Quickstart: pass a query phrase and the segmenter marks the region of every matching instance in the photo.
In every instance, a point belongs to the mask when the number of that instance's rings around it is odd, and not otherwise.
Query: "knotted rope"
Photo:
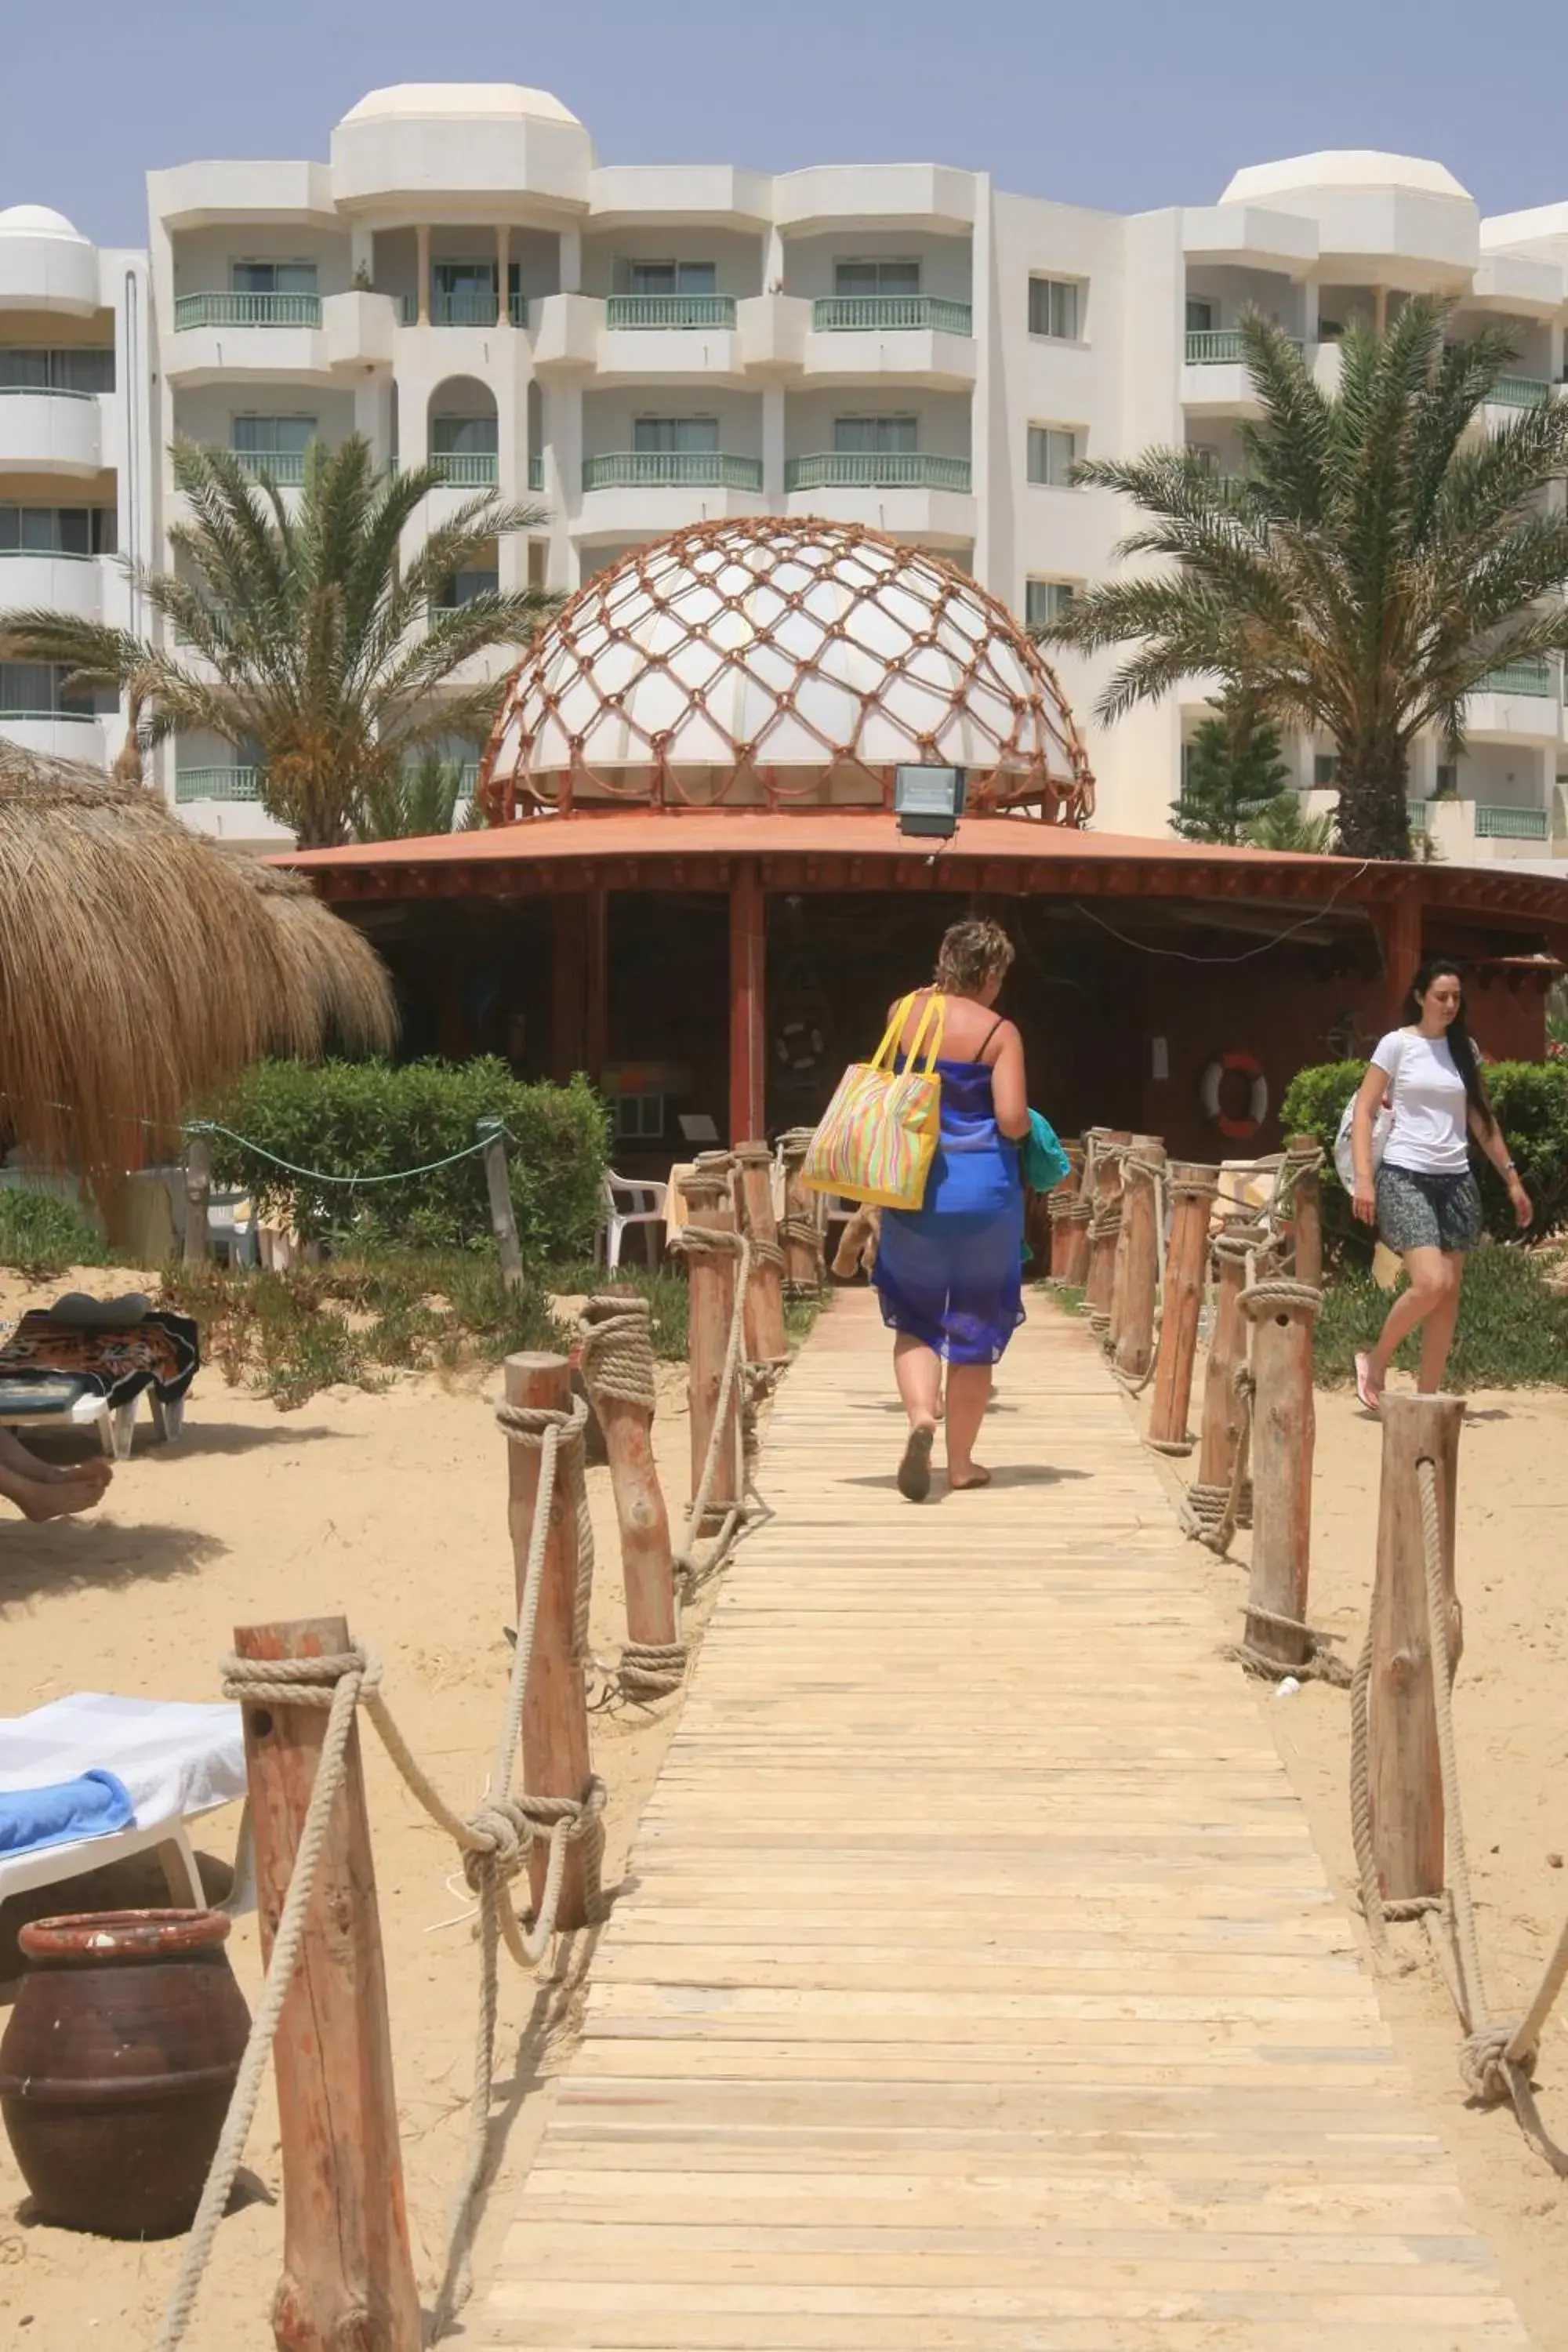
[[[788,1209],[786,1191],[786,1211],[779,1221],[779,1239],[784,1247],[784,1293],[787,1299],[820,1296],[826,1278],[825,1233],[817,1213],[803,1216]],[[816,1130],[808,1127],[786,1130],[777,1139],[777,1153],[787,1176],[793,1165],[797,1169],[801,1166]],[[810,1253],[813,1271],[809,1279],[788,1274],[788,1251],[791,1244]],[[822,1195],[813,1197],[820,1204]]]
[[[432,2340],[441,2337],[471,2290],[472,2209],[485,2167],[499,2003],[499,1950],[502,1942],[520,1967],[531,1969],[544,1955],[554,1931],[569,1843],[584,1842],[584,1895],[591,1917],[600,1909],[598,1866],[605,1787],[594,1778],[580,1798],[538,1797],[512,1790],[548,1537],[563,1462],[569,1491],[580,1490],[585,1407],[575,1399],[566,1413],[500,1406],[497,1416],[511,1443],[539,1446],[542,1461],[508,1695],[485,1800],[466,1817],[447,1802],[410,1748],[382,1695],[383,1662],[366,1643],[332,1656],[270,1661],[228,1656],[224,1663],[224,1696],[245,1706],[321,1708],[328,1713],[321,1748],[261,1994],[219,2141],[158,2335],[154,2352],[174,2352],[184,2336],[252,2124],[268,2055],[298,1963],[333,1804],[344,1782],[349,1738],[357,1709],[367,1713],[404,1783],[434,1823],[453,1838],[479,1906],[480,1964],[473,2083],[464,2167],[456,2194],[447,2257],[432,2322]],[[536,1842],[548,1847],[544,1883],[532,1925],[525,1929],[504,1890],[521,1874]],[[591,1591],[592,1528],[587,1528],[587,1583]],[[580,1563],[585,1511],[577,1517]]]
[[[650,1303],[644,1297],[629,1296],[596,1296],[586,1300],[577,1323],[582,1378],[596,1411],[609,1399],[618,1399],[651,1415],[657,1408],[657,1366],[652,1344]],[[689,1659],[688,1645],[678,1636],[669,1643],[625,1643],[616,1665],[605,1671],[612,1686],[641,1700],[667,1696],[681,1687]]]
[[[1184,1531],[1223,1558],[1238,1528],[1251,1524],[1252,1494],[1248,1472],[1252,1409],[1256,1385],[1250,1368],[1245,1361],[1234,1368],[1232,1387],[1241,1411],[1229,1484],[1224,1486],[1196,1481],[1185,1491],[1179,1517]]]

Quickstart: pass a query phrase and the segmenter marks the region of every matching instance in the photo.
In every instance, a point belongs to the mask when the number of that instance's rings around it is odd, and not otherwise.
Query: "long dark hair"
[[[1460,1005],[1445,1035],[1457,1068],[1462,1079],[1470,1108],[1489,1124],[1495,1124],[1495,1115],[1482,1076],[1476,1046],[1468,1028],[1465,993],[1468,973],[1454,958],[1438,955],[1425,960],[1413,976],[1404,1007],[1404,1021],[1409,1024],[1418,1024],[1422,1016],[1421,1000],[1439,976],[1452,976],[1460,982]]]

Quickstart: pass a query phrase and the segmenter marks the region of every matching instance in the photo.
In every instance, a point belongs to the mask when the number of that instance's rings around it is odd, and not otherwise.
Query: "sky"
[[[9,101],[0,149],[0,203],[50,204],[100,244],[146,242],[145,171],[206,157],[327,158],[331,125],[367,89],[405,80],[512,80],[552,90],[585,122],[603,163],[727,162],[773,172],[824,162],[930,161],[989,171],[1003,189],[1121,211],[1213,201],[1239,165],[1331,146],[1373,146],[1441,160],[1491,214],[1568,199],[1568,131],[1562,93],[1560,5],[1527,0],[1494,9],[1438,0],[271,0],[265,9],[225,0],[7,0],[0,19]]]

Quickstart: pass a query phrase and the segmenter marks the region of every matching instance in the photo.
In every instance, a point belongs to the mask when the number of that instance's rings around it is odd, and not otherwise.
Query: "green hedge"
[[[0,1264],[21,1268],[33,1277],[43,1278],[74,1265],[98,1265],[107,1263],[107,1252],[101,1237],[71,1203],[49,1192],[0,1187]]]
[[[218,1185],[247,1191],[267,1211],[290,1216],[302,1236],[352,1235],[356,1242],[441,1250],[482,1246],[489,1241],[490,1228],[482,1159],[477,1154],[398,1182],[313,1187],[277,1170],[262,1153],[334,1177],[391,1175],[444,1160],[473,1144],[481,1118],[504,1121],[514,1212],[525,1258],[535,1264],[572,1261],[591,1248],[608,1150],[606,1117],[601,1101],[582,1078],[566,1087],[521,1084],[499,1058],[486,1057],[458,1065],[431,1060],[407,1063],[259,1063],[201,1111],[228,1130],[213,1136],[214,1176]]]
[[[1568,1360],[1568,1294],[1551,1286],[1536,1254],[1488,1243],[1468,1256],[1463,1279],[1456,1334],[1443,1385],[1454,1392],[1531,1386],[1562,1387]],[[1377,1288],[1365,1270],[1356,1268],[1329,1285],[1315,1330],[1316,1378],[1324,1387],[1348,1386],[1353,1379],[1354,1354],[1374,1344],[1396,1294]],[[1395,1367],[1415,1376],[1419,1362],[1420,1331],[1407,1337],[1394,1357]]]
[[[1568,1222],[1568,1063],[1500,1062],[1487,1066],[1485,1076],[1501,1125],[1535,1208],[1535,1233],[1553,1231]],[[1347,1061],[1305,1068],[1289,1083],[1279,1113],[1285,1134],[1313,1134],[1331,1155],[1343,1108],[1359,1086],[1368,1066],[1364,1062]],[[1503,1184],[1495,1171],[1476,1153],[1489,1234],[1500,1240],[1517,1236],[1518,1227]],[[1330,1163],[1324,1177],[1325,1223],[1342,1239],[1366,1234],[1352,1220],[1349,1202]]]

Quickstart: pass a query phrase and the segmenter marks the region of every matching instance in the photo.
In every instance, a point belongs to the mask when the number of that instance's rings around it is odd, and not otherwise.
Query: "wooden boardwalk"
[[[846,1296],[825,1319],[782,1392],[763,1475],[775,1517],[739,1554],[595,1971],[584,2040],[562,2084],[491,2291],[466,2331],[487,2352],[1451,2352],[1529,2343],[1401,2068],[1250,1688],[1231,1664],[1156,1476],[1085,1333],[1041,1305],[1006,1358],[984,1451],[1000,1474],[994,1488],[910,1509],[891,1486],[900,1422],[889,1403],[887,1343],[867,1298]]]

